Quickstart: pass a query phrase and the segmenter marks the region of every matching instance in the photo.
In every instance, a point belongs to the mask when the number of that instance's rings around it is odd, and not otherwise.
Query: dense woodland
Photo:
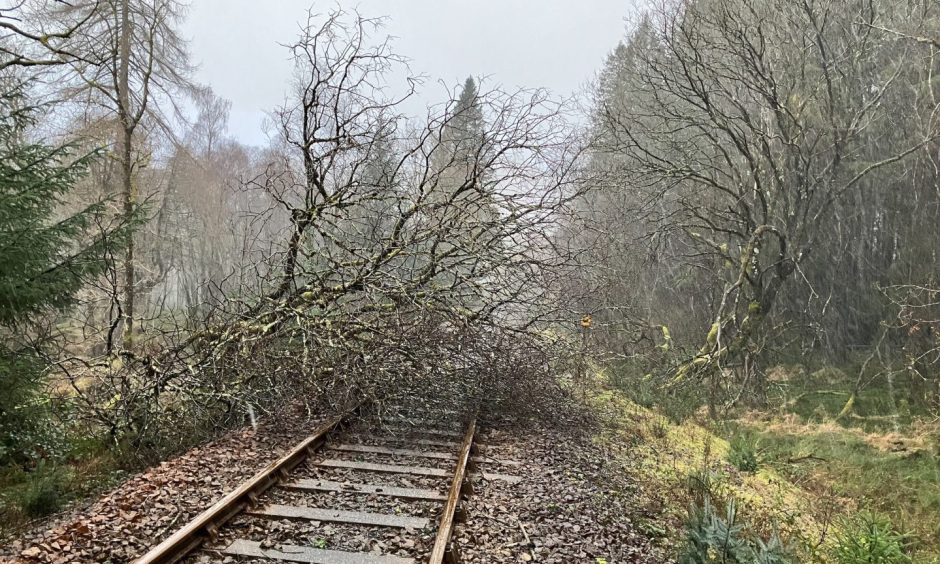
[[[469,397],[532,413],[549,411],[563,389],[591,387],[598,371],[637,402],[679,423],[691,417],[716,428],[748,411],[788,411],[814,393],[828,401],[806,407],[806,419],[867,427],[886,421],[892,431],[940,412],[940,281],[937,268],[940,216],[940,4],[927,0],[687,0],[650,3],[628,17],[624,40],[613,48],[586,96],[570,101],[540,89],[504,90],[472,77],[442,94],[421,116],[403,110],[427,80],[411,76],[379,19],[344,11],[300,13],[302,33],[282,40],[295,68],[283,106],[271,108],[269,145],[245,147],[226,133],[231,104],[194,80],[190,53],[179,31],[186,7],[176,0],[22,1],[0,8],[0,458],[9,485],[52,474],[78,457],[109,451],[123,467],[149,463],[288,404],[335,405],[365,397],[381,402],[429,390],[455,399]]]
[[[643,14],[625,42],[612,52],[599,78],[592,113],[594,141],[586,166],[601,179],[580,207],[585,226],[564,241],[586,257],[586,276],[577,282],[595,288],[580,307],[604,320],[601,341],[605,347],[662,374],[667,385],[698,384],[713,413],[742,401],[758,406],[766,399],[766,371],[778,362],[809,357],[820,363],[845,364],[852,356],[870,354],[879,372],[908,371],[920,401],[936,405],[940,391],[936,377],[936,217],[938,200],[936,6],[930,3],[823,2],[819,3],[718,1]],[[665,352],[650,357],[655,345]]]

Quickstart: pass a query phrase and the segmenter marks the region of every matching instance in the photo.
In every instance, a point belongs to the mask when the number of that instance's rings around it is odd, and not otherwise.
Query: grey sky
[[[625,34],[624,18],[634,10],[632,0],[478,0],[474,2],[451,0],[373,0],[333,3],[303,0],[193,0],[183,35],[189,36],[194,60],[199,66],[196,79],[212,86],[217,94],[233,102],[230,132],[245,143],[260,144],[266,141],[261,126],[265,113],[283,101],[291,71],[286,49],[277,44],[293,41],[310,5],[318,12],[325,12],[338,5],[358,9],[364,16],[390,16],[386,31],[396,38],[394,51],[410,58],[412,71],[429,78],[421,92],[421,103],[436,103],[445,97],[438,80],[454,86],[469,75],[489,77],[488,85],[546,87],[563,96],[579,90],[601,66],[604,57]]]

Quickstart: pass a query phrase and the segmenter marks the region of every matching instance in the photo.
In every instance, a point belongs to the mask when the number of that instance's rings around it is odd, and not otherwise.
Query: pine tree
[[[632,109],[632,101],[624,93],[631,81],[636,81],[638,74],[644,72],[645,59],[657,50],[657,41],[653,24],[648,14],[644,14],[625,42],[620,42],[614,50],[607,57],[603,68],[598,76],[596,96],[596,106],[593,117],[595,133],[602,136],[607,135],[611,119]]]
[[[396,127],[394,120],[383,121],[378,124],[374,142],[369,145],[358,180],[357,193],[357,205],[350,213],[350,219],[353,225],[349,226],[350,231],[347,235],[349,241],[367,247],[383,243],[389,237],[394,223],[392,210],[398,206],[400,197],[400,178],[396,170],[399,157],[396,153],[394,138]]]
[[[475,80],[471,77],[467,77],[455,107],[454,114],[447,130],[445,142],[454,158],[454,162],[457,166],[466,167],[465,172],[472,172],[470,169],[477,158],[477,153],[481,145],[484,124],[478,89]]]
[[[46,344],[36,322],[48,315],[65,309],[73,303],[75,294],[88,280],[101,274],[107,266],[109,254],[125,243],[137,221],[136,217],[107,227],[107,201],[97,201],[73,214],[62,214],[66,196],[76,182],[84,176],[95,153],[77,155],[73,145],[52,146],[29,140],[29,131],[40,109],[29,105],[20,85],[0,92],[0,334],[4,335],[0,343],[0,461],[21,455],[23,438],[31,424],[28,406],[39,384],[39,349]]]
[[[498,223],[499,213],[497,203],[485,176],[481,174],[488,157],[482,99],[476,81],[468,76],[442,133],[440,146],[436,152],[437,167],[440,171],[440,183],[436,199],[442,203],[447,203],[437,216],[441,233],[448,233],[445,242],[437,246],[440,251],[451,254],[449,261],[454,263],[447,274],[438,277],[438,282],[444,287],[467,283],[494,271],[497,266],[479,261],[480,256],[495,256],[485,252],[501,245]],[[458,284],[453,278],[462,279]]]

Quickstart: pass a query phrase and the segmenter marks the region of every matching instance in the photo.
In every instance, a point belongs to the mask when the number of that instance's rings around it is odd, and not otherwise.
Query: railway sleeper
[[[279,518],[344,523],[358,525],[390,527],[408,529],[423,529],[429,526],[430,522],[428,518],[358,511],[340,510],[303,506],[268,504],[261,508],[249,510],[245,514],[258,517]]]
[[[276,548],[264,548],[260,542],[241,539],[237,539],[221,552],[231,556],[263,558],[292,562],[312,564],[415,564],[415,559],[361,552],[352,552],[322,549],[307,546],[287,545],[280,545]]]
[[[353,493],[386,496],[412,500],[446,501],[446,495],[431,489],[398,487],[368,484],[364,484],[311,479],[297,479],[283,484],[279,487],[290,490]]]
[[[522,466],[515,461],[484,457],[474,421],[462,432],[442,428],[440,424],[411,417],[399,418],[382,427],[380,431],[398,433],[384,438],[373,434],[329,441],[326,433],[344,428],[350,430],[345,417],[324,426],[315,435],[221,502],[224,507],[215,507],[179,532],[153,552],[154,557],[145,556],[140,562],[152,563],[173,562],[199,544],[199,531],[211,539],[217,536],[218,528],[238,512],[261,518],[343,523],[355,526],[374,526],[427,531],[432,525],[429,518],[424,517],[264,502],[264,492],[273,486],[289,491],[350,493],[371,496],[385,496],[416,501],[444,502],[438,526],[438,533],[430,558],[431,564],[457,564],[460,560],[457,548],[450,539],[453,524],[465,522],[468,518],[466,499],[475,491],[470,473],[477,479],[515,483],[522,479],[518,476],[478,471],[478,463],[489,465]],[[324,549],[286,544],[269,545],[246,539],[236,539],[220,552],[230,556],[265,558],[283,561],[316,564],[414,564],[416,559],[374,553]],[[314,462],[308,458],[320,449],[342,453],[354,453],[375,459],[386,457],[411,457],[442,461],[454,461],[454,467],[448,469],[404,464],[388,464],[331,458]],[[381,482],[374,474],[425,476],[426,487],[403,487],[375,484],[359,478],[360,473]],[[336,481],[291,476],[292,471],[306,458],[307,468],[337,469],[348,480]],[[446,494],[434,488],[429,478],[450,478],[450,491]],[[422,447],[437,447],[433,451]]]

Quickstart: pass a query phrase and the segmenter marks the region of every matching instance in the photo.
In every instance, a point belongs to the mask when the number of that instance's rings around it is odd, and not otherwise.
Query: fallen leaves
[[[195,448],[132,477],[91,504],[0,548],[0,562],[66,564],[76,562],[128,562],[173,532],[176,527],[196,516],[212,503],[298,442],[318,422],[295,418],[264,422],[256,433],[253,429],[239,429],[203,446]]]
[[[526,477],[522,482],[512,485],[496,481],[486,482],[478,479],[468,505],[469,520],[454,533],[464,562],[481,564],[519,562],[566,564],[577,562],[668,562],[661,549],[633,527],[628,496],[620,493],[629,490],[629,475],[620,469],[607,466],[605,454],[583,437],[547,428],[508,429],[489,433],[485,453],[488,458],[520,460],[524,464],[512,472]],[[480,462],[482,471],[502,472],[496,464]],[[611,477],[617,482],[617,495],[611,494]]]
[[[476,473],[474,492],[467,505],[469,520],[456,528],[454,539],[465,563],[531,562],[565,564],[576,562],[666,562],[663,551],[633,526],[634,509],[630,502],[636,487],[623,469],[609,464],[603,452],[583,438],[548,428],[489,430],[484,451],[488,458],[517,460],[523,463],[510,472],[525,477],[519,484],[483,480]],[[298,441],[311,426],[298,423],[279,432],[263,427],[257,433],[237,431],[143,472],[61,523],[23,538],[0,551],[0,561],[64,564],[75,562],[126,562],[141,554]],[[407,555],[425,553],[433,542],[433,531],[409,531],[405,534],[386,529],[356,529],[329,523],[264,522],[263,526],[241,516],[223,534],[263,536],[266,546],[300,538],[313,546]],[[400,487],[441,487],[426,478],[388,477],[378,479]],[[374,510],[395,511],[388,498],[369,498]],[[337,492],[333,500],[338,508],[353,503],[353,493]],[[505,472],[496,462],[479,462],[480,471]],[[431,514],[432,509],[409,505],[409,511]],[[216,561],[202,555],[196,561]]]

